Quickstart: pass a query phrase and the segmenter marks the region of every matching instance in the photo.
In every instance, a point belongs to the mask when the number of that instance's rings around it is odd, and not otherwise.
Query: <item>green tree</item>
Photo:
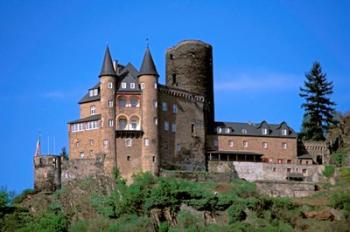
[[[321,66],[319,62],[315,62],[312,67],[311,71],[305,75],[306,77],[306,81],[304,81],[304,87],[300,87],[300,96],[306,100],[301,106],[305,111],[304,116],[304,120],[302,126],[302,135],[303,139],[307,140],[311,140],[320,141],[325,140],[325,135],[328,131],[330,125],[334,123],[334,119],[333,118],[335,110],[334,108],[335,104],[329,97],[333,92],[333,82],[328,82],[326,78],[326,74],[322,72]]]

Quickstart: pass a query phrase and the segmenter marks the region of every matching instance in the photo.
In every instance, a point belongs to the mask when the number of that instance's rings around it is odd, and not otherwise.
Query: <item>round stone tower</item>
[[[116,142],[114,122],[116,116],[115,107],[108,107],[108,101],[114,101],[115,96],[116,84],[116,74],[113,65],[112,59],[110,53],[109,49],[107,46],[100,76],[99,74],[100,82],[101,120],[101,135],[103,142],[103,153],[106,154],[104,165],[107,173],[112,174],[113,169],[116,165]]]
[[[156,70],[149,48],[147,47],[143,60],[139,75],[139,83],[143,86],[142,95],[142,128],[143,132],[142,153],[142,171],[149,171],[157,176],[159,172],[159,168],[158,133],[158,128],[155,122],[157,121],[157,113],[158,91],[157,89],[158,79],[159,76]]]
[[[191,92],[203,95],[206,99],[205,112],[206,120],[210,125],[214,120],[214,106],[213,83],[212,46],[211,45],[198,40],[186,40],[179,43],[173,47],[168,49],[166,53],[166,86],[182,89]]]

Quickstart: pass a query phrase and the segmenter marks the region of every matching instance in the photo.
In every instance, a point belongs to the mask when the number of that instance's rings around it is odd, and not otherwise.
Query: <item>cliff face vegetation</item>
[[[272,198],[257,194],[255,184],[240,180],[236,180],[229,183],[206,182],[202,183],[171,178],[155,177],[148,173],[140,174],[134,177],[134,182],[129,186],[116,173],[115,180],[97,176],[70,183],[54,193],[35,193],[27,191],[11,200],[7,192],[3,190],[0,195],[0,225],[1,231],[296,231],[349,231],[350,219],[350,168],[341,168],[328,175],[335,180],[333,185],[327,183],[321,186],[321,190],[314,196],[300,199]]]

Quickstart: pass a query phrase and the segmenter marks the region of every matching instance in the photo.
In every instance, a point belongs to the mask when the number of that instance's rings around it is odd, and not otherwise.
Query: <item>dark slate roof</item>
[[[106,76],[115,76],[116,74],[114,69],[112,60],[111,56],[108,45],[106,48],[104,59],[101,70],[99,77]]]
[[[151,53],[149,47],[147,47],[146,50],[143,60],[139,75],[137,76],[146,75],[153,75],[157,77],[159,77],[159,75],[156,69]]]
[[[298,136],[297,135],[294,130],[290,127],[284,122],[283,122],[279,124],[270,124],[265,121],[264,121],[258,124],[252,123],[230,122],[215,122],[215,126],[214,131],[212,131],[213,134],[228,135],[254,136],[278,137],[280,137],[296,138]],[[262,132],[263,127],[264,128],[268,129],[268,134],[266,135],[265,136]],[[287,135],[282,135],[282,129],[287,129]],[[222,128],[222,132],[217,132],[217,128],[220,128],[218,127]],[[228,133],[226,132],[225,128],[230,128],[230,132]],[[245,129],[247,133],[245,134],[241,131]]]
[[[301,155],[296,158],[300,159],[313,159],[311,155],[309,154],[303,154],[305,155]]]
[[[68,122],[68,124],[80,123],[85,122],[100,120],[101,119],[101,115],[99,114],[95,114],[97,115],[88,116],[90,117],[83,118],[76,120]]]
[[[121,74],[119,77],[119,85],[117,91],[118,92],[140,92],[140,90],[137,75],[138,77],[138,72],[134,66],[130,63],[126,66],[125,66],[123,70],[121,70]],[[135,87],[134,89],[130,88],[130,83],[135,83]],[[122,87],[122,83],[126,83],[126,88],[123,89]]]
[[[78,103],[80,104],[89,102],[96,101],[100,100],[100,90],[98,90],[98,95],[94,96],[90,96],[89,93],[89,91],[82,97]],[[96,88],[99,89],[100,83],[98,83],[91,88],[89,88],[89,90],[96,89]]]

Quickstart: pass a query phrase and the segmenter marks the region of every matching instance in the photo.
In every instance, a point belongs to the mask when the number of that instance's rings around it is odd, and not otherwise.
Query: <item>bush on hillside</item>
[[[335,171],[335,166],[333,165],[327,165],[323,171],[323,175],[328,178],[332,176],[333,176],[333,175]]]

